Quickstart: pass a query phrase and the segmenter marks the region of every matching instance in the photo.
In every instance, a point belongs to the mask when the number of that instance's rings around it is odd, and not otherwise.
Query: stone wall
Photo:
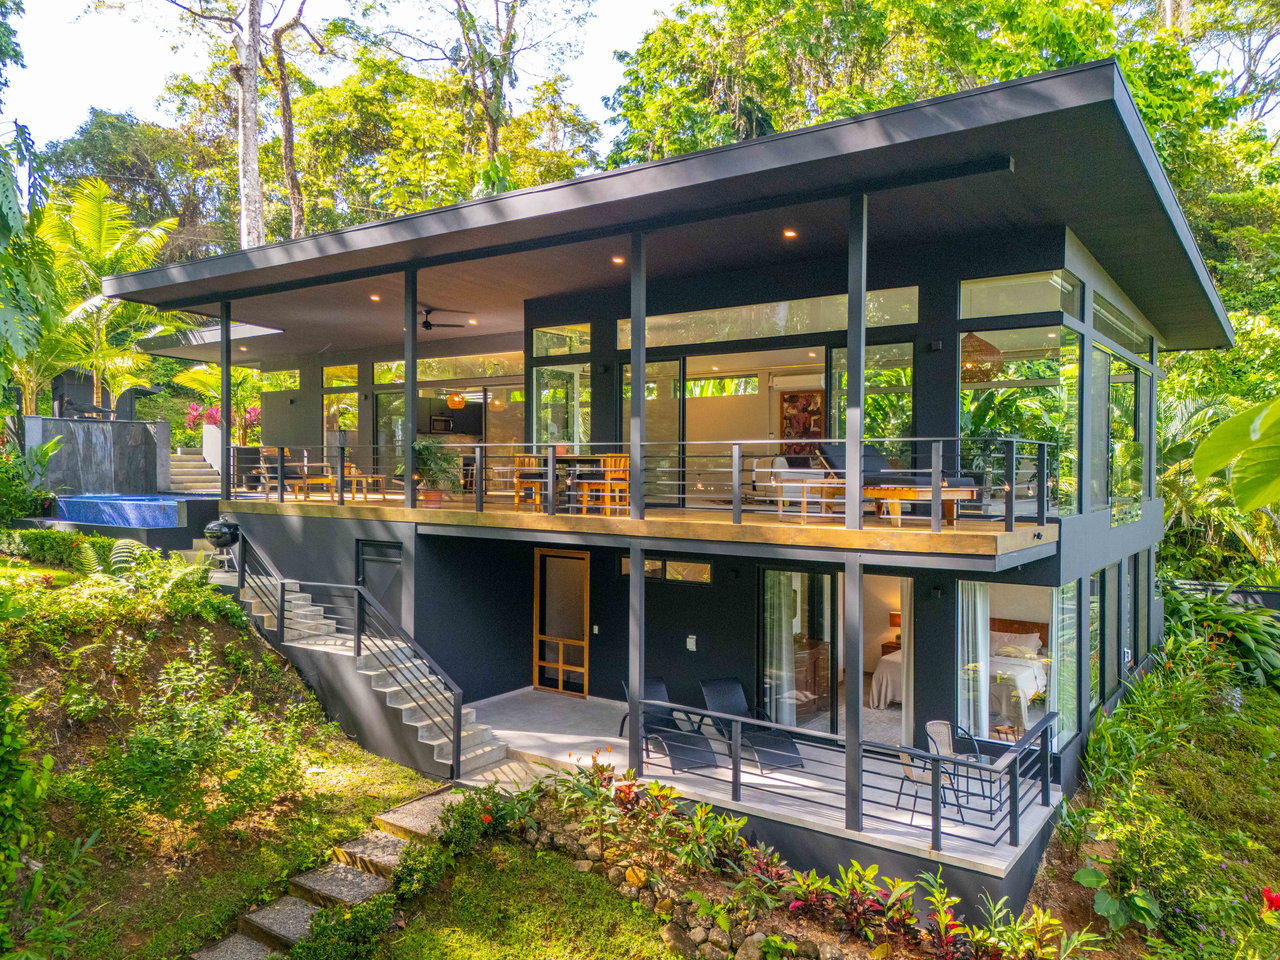
[[[26,438],[28,445],[37,445],[57,437],[61,437],[62,447],[50,462],[47,487],[60,496],[83,494],[155,494],[160,490],[159,468],[163,465],[166,481],[168,470],[169,426],[167,422],[135,421],[110,421],[87,419],[61,419],[41,417],[25,417]]]

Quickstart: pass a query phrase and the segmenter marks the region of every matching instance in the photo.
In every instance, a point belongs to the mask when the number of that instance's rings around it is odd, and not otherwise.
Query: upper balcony
[[[987,558],[998,569],[1012,555],[1055,550],[1058,501],[1075,497],[1061,479],[1053,445],[1011,438],[896,438],[853,443],[839,438],[782,444],[775,440],[676,443],[528,445],[420,441],[415,449],[417,468],[406,489],[403,452],[394,446],[234,447],[232,453],[231,511],[407,520],[427,525],[471,528],[479,536],[487,529],[572,532],[620,536]],[[849,450],[856,445],[855,470],[848,470]],[[849,502],[860,504],[850,517]]]

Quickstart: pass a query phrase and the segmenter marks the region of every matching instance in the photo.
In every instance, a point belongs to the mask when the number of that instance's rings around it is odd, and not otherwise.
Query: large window
[[[1091,475],[1091,506],[1093,510],[1110,509],[1113,525],[1131,522],[1140,517],[1145,483],[1145,445],[1139,434],[1140,408],[1138,393],[1138,372],[1133,365],[1100,346],[1093,349],[1089,399],[1092,436],[1090,447]]]
[[[1080,319],[1082,290],[1079,280],[1067,270],[1056,270],[1033,273],[966,280],[961,283],[960,319],[1008,316],[1044,312],[1063,312]]]
[[[1015,740],[1051,712],[1058,713],[1059,744],[1078,729],[1077,692],[1078,660],[1077,612],[1078,594],[1074,583],[1060,589],[1016,584],[961,581],[958,585],[957,632],[960,655],[958,685],[960,725],[978,738]]]
[[[1103,611],[1104,575],[1101,570],[1091,575],[1089,582],[1089,700],[1090,710],[1096,708],[1102,700]]]
[[[1101,334],[1109,338],[1122,348],[1141,358],[1149,358],[1152,342],[1152,338],[1145,326],[1134,319],[1110,301],[1094,292],[1093,299],[1093,327]]]
[[[522,376],[524,368],[524,358],[521,352],[496,354],[432,358],[420,358],[417,362],[417,382],[424,383],[446,380],[502,378]],[[396,384],[404,382],[404,361],[384,361],[374,363],[374,384]]]
[[[912,384],[913,369],[912,343],[867,346],[864,379],[864,436],[872,438],[898,438],[911,436],[913,431]],[[832,407],[835,438],[843,438],[846,432],[848,374],[847,367],[847,348],[838,348],[831,351],[831,365],[833,384],[833,400]]]
[[[532,333],[533,357],[570,355],[591,352],[591,325],[586,322],[556,326],[536,328]]]
[[[834,641],[837,622],[835,590],[836,578],[831,574],[767,568],[761,575],[762,704],[769,720],[788,726],[802,726],[834,733],[838,730],[838,658]]]
[[[765,338],[811,333],[846,330],[848,326],[848,300],[845,294],[653,316],[646,317],[646,347],[653,347]],[[918,319],[918,288],[913,286],[867,292],[867,327],[893,326],[915,324]],[[631,347],[631,320],[627,318],[618,322],[618,346],[623,350]]]
[[[574,445],[589,442],[591,433],[591,381],[589,364],[573,364],[562,366],[540,366],[534,368],[533,375],[535,442],[541,444]]]
[[[965,444],[961,452],[962,465],[969,470],[986,463],[998,467],[998,439],[1012,437],[1048,443],[1048,506],[1063,515],[1078,511],[1078,421],[1080,337],[1067,327],[1036,327],[966,333],[961,340],[961,377],[960,436],[976,441],[993,441]],[[1027,467],[1020,466],[1020,477]]]
[[[358,368],[356,364],[344,364],[346,365],[328,366],[323,367],[322,383],[324,388],[353,387],[357,385],[358,377]]]

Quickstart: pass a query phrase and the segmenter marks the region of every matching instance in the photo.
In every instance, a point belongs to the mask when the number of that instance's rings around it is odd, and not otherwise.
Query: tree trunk
[[[234,74],[239,88],[238,109],[238,152],[241,241],[242,249],[265,244],[265,216],[259,160],[258,82],[262,0],[247,0],[243,33],[237,32],[233,40],[238,62]]]
[[[272,45],[275,63],[275,80],[280,103],[282,138],[282,163],[290,205],[291,221],[291,237],[295,239],[305,235],[305,205],[296,166],[294,127],[290,89],[283,43],[288,32],[300,25],[306,0],[302,0],[294,17],[272,33]]]

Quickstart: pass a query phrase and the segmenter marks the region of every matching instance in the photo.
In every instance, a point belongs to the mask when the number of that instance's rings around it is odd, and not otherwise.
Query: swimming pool
[[[180,510],[179,498],[151,495],[119,495],[113,494],[91,495],[87,494],[61,498],[57,501],[57,518],[68,522],[134,528],[166,528],[185,525],[185,510]],[[217,497],[194,497],[180,499],[214,499]]]

